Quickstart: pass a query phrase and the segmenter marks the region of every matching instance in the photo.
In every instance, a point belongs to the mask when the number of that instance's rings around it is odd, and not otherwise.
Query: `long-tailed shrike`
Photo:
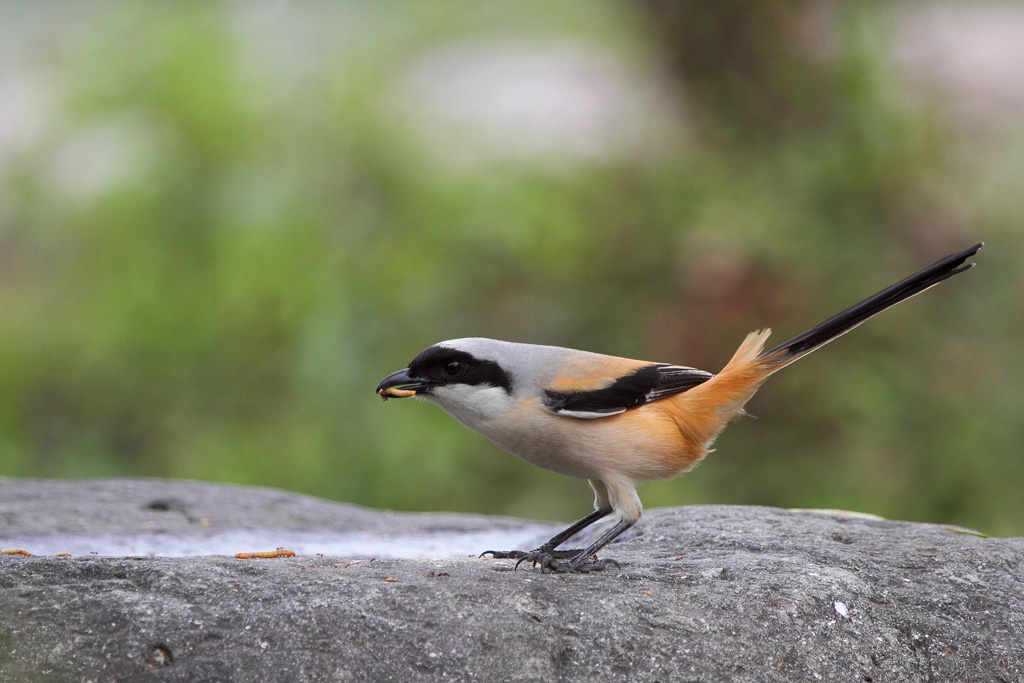
[[[640,482],[674,477],[693,468],[707,453],[716,437],[770,375],[890,307],[974,266],[964,262],[984,245],[980,244],[949,256],[845,310],[779,346],[763,351],[770,329],[750,333],[717,375],[690,367],[621,358],[565,348],[472,338],[443,341],[424,350],[404,369],[388,376],[375,389],[382,398],[415,396],[434,403],[471,430],[480,433],[505,450],[535,465],[574,477],[588,479],[595,495],[595,510],[533,551],[486,551],[497,558],[514,558],[557,571],[586,571],[602,569],[615,560],[597,560],[597,552],[640,519],[643,510],[635,488]],[[556,550],[562,543],[596,521],[614,513],[617,523],[586,549]]]

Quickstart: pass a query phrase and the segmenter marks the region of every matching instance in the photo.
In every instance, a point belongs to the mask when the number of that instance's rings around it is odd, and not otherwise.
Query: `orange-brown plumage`
[[[651,364],[648,362],[618,357],[594,354],[600,358],[601,362],[597,364],[593,356],[568,359],[560,370],[560,375],[549,383],[548,387],[551,391],[570,393],[583,392],[604,389],[618,378]]]

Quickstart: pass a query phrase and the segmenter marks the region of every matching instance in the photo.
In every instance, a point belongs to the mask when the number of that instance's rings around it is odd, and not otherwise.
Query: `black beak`
[[[386,397],[403,397],[426,391],[435,384],[432,380],[411,376],[407,368],[388,376],[377,385],[376,393]],[[395,388],[395,393],[388,391]]]

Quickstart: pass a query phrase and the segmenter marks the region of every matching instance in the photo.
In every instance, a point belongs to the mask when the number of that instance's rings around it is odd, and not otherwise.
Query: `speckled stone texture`
[[[948,527],[757,507],[703,506],[648,511],[635,534],[608,550],[623,566],[588,575],[557,575],[512,568],[513,562],[471,558],[427,560],[308,556],[243,561],[230,556],[151,558],[0,556],[0,681],[414,681],[418,680],[785,681],[1023,681],[1024,673],[1024,538],[985,538]],[[363,528],[380,533],[442,528],[478,528],[488,517],[382,513],[270,490],[157,480],[58,481],[0,480],[0,535],[59,531],[216,528],[259,522],[284,528]]]

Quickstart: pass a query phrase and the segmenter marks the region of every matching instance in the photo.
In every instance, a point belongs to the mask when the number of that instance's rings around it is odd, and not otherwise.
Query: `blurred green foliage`
[[[755,416],[728,428],[710,459],[684,478],[641,488],[644,504],[738,503],[857,509],[895,518],[962,524],[997,534],[1024,534],[1024,370],[1021,357],[1021,205],[1004,198],[1024,172],[1018,154],[981,157],[927,102],[911,106],[887,58],[883,10],[848,10],[837,24],[835,54],[814,68],[828,71],[828,115],[756,134],[765,117],[716,116],[747,101],[720,87],[707,99],[657,75],[674,59],[641,10],[628,4],[579,2],[517,6],[439,2],[316,5],[211,3],[8,4],[3,84],[17,83],[29,101],[32,135],[0,152],[0,475],[55,477],[150,475],[269,485],[382,508],[498,512],[566,521],[590,509],[588,486],[520,463],[425,403],[382,402],[372,394],[376,382],[434,341],[471,335],[556,344],[717,370],[749,330],[773,325],[779,342],[953,250],[987,239],[980,267],[884,315],[770,381],[748,408]],[[613,154],[466,152],[460,134],[434,136],[408,77],[424,57],[451,45],[598,45],[665,93],[676,122],[644,131],[656,143]],[[789,83],[776,92],[807,107],[820,83],[791,65],[772,75]]]

